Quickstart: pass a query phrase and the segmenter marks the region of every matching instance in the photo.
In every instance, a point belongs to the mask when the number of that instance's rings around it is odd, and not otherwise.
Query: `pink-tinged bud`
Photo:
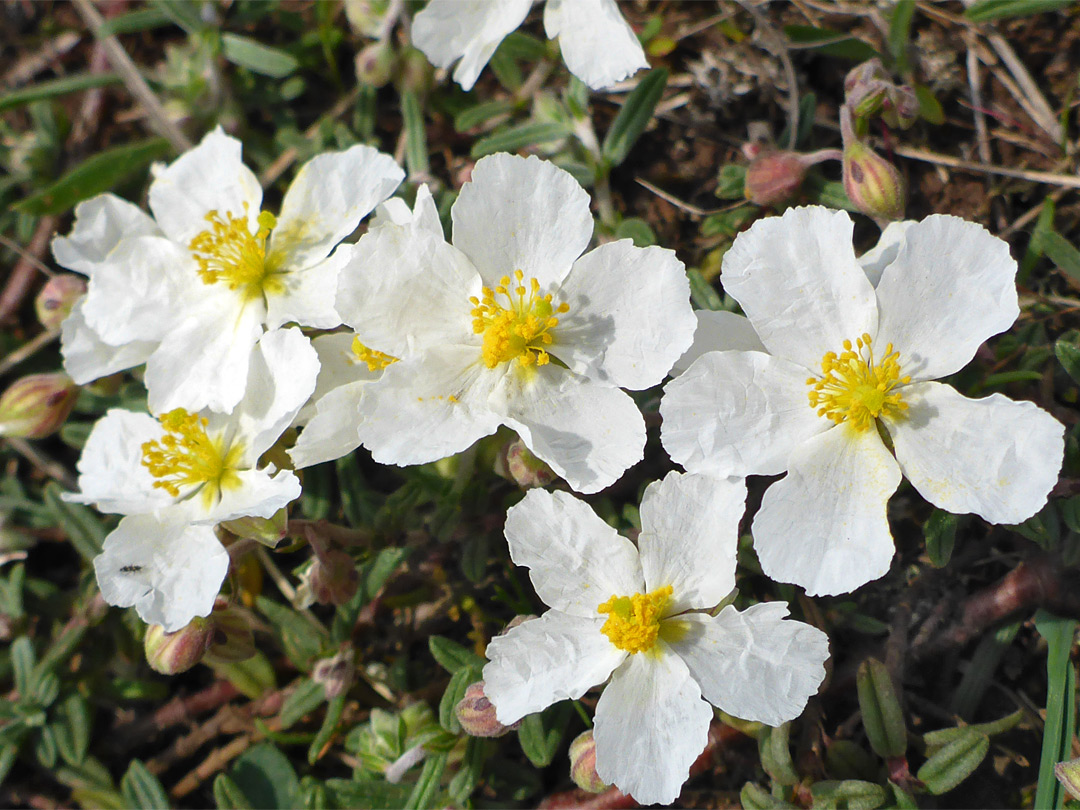
[[[41,438],[56,432],[65,422],[77,400],[79,389],[68,376],[62,373],[45,373],[26,376],[13,383],[0,397],[0,435],[27,438]]]
[[[340,605],[347,603],[356,594],[359,578],[355,563],[350,555],[341,550],[328,549],[316,556],[309,571],[309,580],[312,594],[318,603]]]
[[[1074,799],[1080,800],[1080,758],[1058,763],[1054,767],[1056,777]]]
[[[880,81],[888,82],[889,76],[880,59],[875,57],[860,64],[850,70],[845,77],[844,84],[845,102],[849,104],[857,104],[860,98],[866,94],[866,88],[873,86]]]
[[[596,770],[596,754],[595,743],[592,730],[587,730],[574,739],[569,748],[570,774],[572,781],[581,789],[591,793],[599,793],[609,786],[598,777]]]
[[[906,204],[906,190],[903,178],[893,164],[879,155],[861,139],[855,136],[851,124],[851,114],[846,106],[841,108],[841,126],[844,143],[843,156],[843,185],[850,200],[859,210],[880,222],[897,220],[903,217]]]
[[[480,680],[469,685],[466,690],[463,697],[455,706],[455,714],[463,730],[472,737],[499,737],[518,727],[521,721],[506,727],[497,720],[495,708],[484,693],[484,681]]]
[[[882,118],[890,127],[906,129],[913,125],[918,118],[920,109],[918,99],[912,87],[905,85],[891,87],[882,111]]]
[[[359,83],[381,88],[389,81],[393,73],[394,53],[388,41],[377,41],[368,45],[356,54],[355,61],[356,76]]]
[[[515,439],[508,443],[496,461],[495,472],[501,476],[515,483],[523,489],[546,486],[556,480],[557,476],[547,464],[532,454],[520,439]]]
[[[270,548],[275,548],[282,539],[286,536],[288,519],[287,508],[282,508],[270,518],[246,517],[224,522],[220,525],[230,533],[240,538],[254,540]]]
[[[68,317],[74,304],[87,291],[87,283],[83,277],[71,274],[58,274],[49,279],[35,299],[35,310],[39,321],[44,328],[50,331],[58,330],[62,322]]]
[[[328,700],[346,692],[353,682],[355,674],[354,652],[350,644],[345,644],[337,654],[329,658],[320,660],[314,666],[311,675],[313,681],[323,686],[326,696]]]
[[[256,649],[251,622],[243,610],[229,604],[220,597],[215,602],[215,606],[208,620],[212,628],[211,642],[205,658],[207,663],[233,663],[246,660],[254,656]]]
[[[187,625],[176,632],[166,633],[161,625],[152,625],[148,627],[144,640],[144,649],[148,664],[157,672],[167,675],[173,675],[189,670],[202,660],[212,642],[213,628],[209,619],[197,617]]]
[[[851,111],[856,120],[864,120],[880,114],[889,127],[908,129],[917,119],[919,111],[918,100],[911,86],[895,84],[879,59],[875,58],[860,65],[850,71],[845,79],[845,104]]]
[[[786,201],[797,193],[805,177],[808,166],[797,153],[786,151],[766,151],[758,154],[748,167],[745,179],[745,197],[752,202],[764,206],[772,205]]]

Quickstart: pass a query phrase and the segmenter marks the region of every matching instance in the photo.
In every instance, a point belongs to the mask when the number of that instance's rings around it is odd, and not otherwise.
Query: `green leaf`
[[[935,795],[941,795],[953,789],[971,774],[982,762],[989,750],[989,737],[968,727],[963,729],[963,733],[951,742],[937,750],[918,770],[917,777]],[[1047,805],[1036,805],[1043,808]]]
[[[237,662],[216,662],[211,665],[217,675],[233,684],[241,693],[253,700],[276,688],[274,669],[272,665],[263,653],[256,651],[254,656],[245,660]]]
[[[914,0],[898,0],[892,10],[888,35],[888,46],[898,71],[903,74],[907,73],[909,68],[907,51],[912,20],[916,6]]]
[[[402,92],[400,99],[406,138],[405,160],[409,175],[426,174],[429,170],[428,154],[425,128],[423,116],[417,97],[412,91],[407,90]]]
[[[760,762],[765,771],[777,785],[790,786],[797,784],[800,780],[790,753],[789,745],[790,723],[786,723],[774,728],[764,727],[762,735],[758,738]]]
[[[487,661],[460,644],[442,636],[433,635],[429,637],[429,649],[437,662],[450,673],[455,673],[464,667],[481,668]]]
[[[254,805],[250,802],[236,783],[227,774],[221,773],[214,780],[212,788],[216,806],[221,810],[254,810]]]
[[[289,808],[299,806],[299,780],[288,758],[271,743],[260,743],[247,751],[237,759],[230,772],[231,778],[251,804],[258,808]]]
[[[207,28],[207,24],[201,19],[199,12],[200,6],[188,0],[151,0],[152,6],[168,17],[171,21],[182,28],[189,34],[197,33]]]
[[[1080,346],[1078,346],[1076,340],[1063,337],[1057,340],[1055,344],[1055,354],[1058,360],[1067,373],[1075,382],[1080,383]]]
[[[520,149],[560,139],[569,135],[570,131],[565,124],[557,122],[530,122],[499,130],[475,142],[469,155],[474,159],[499,152],[514,152]]]
[[[160,8],[148,7],[115,16],[105,20],[98,32],[99,37],[140,32],[167,25],[172,24],[174,20]]]
[[[72,692],[64,699],[53,713],[53,730],[59,753],[68,764],[79,765],[84,759],[88,748],[90,736],[90,714],[85,699],[77,693]]]
[[[12,643],[10,651],[15,687],[23,701],[31,698],[35,687],[33,673],[36,658],[32,643],[28,637],[22,635]]]
[[[872,748],[882,757],[894,757],[903,755],[907,747],[906,731],[902,710],[897,700],[890,676],[883,663],[873,658],[868,658],[860,664],[857,673],[857,692],[863,724]]]
[[[696,308],[705,310],[718,311],[723,309],[723,302],[719,294],[713,286],[705,280],[700,271],[695,268],[687,268],[686,272],[689,282],[692,302]]]
[[[615,229],[615,239],[631,238],[636,247],[648,247],[657,244],[657,237],[650,225],[642,218],[630,217],[621,221]]]
[[[1014,622],[999,628],[981,639],[962,678],[952,697],[951,710],[961,717],[967,718],[972,716],[990,685],[1002,659],[1019,632],[1020,622]]]
[[[1049,198],[1044,198],[1042,205],[1042,209],[1031,232],[1031,236],[1022,258],[1016,280],[1018,284],[1023,285],[1027,283],[1031,273],[1044,254],[1042,240],[1046,234],[1053,231],[1053,224],[1056,213],[1056,207],[1054,201]]]
[[[945,746],[964,737],[973,731],[989,737],[1010,730],[1018,725],[1024,718],[1024,710],[1021,709],[998,720],[985,723],[949,728],[928,732],[923,735],[928,755],[932,755]]]
[[[340,694],[328,702],[328,706],[319,730],[310,744],[308,752],[308,761],[311,766],[319,759],[323,750],[336,730],[344,709],[346,698],[346,694]]]
[[[58,484],[51,482],[44,489],[44,503],[50,509],[57,524],[65,533],[74,547],[84,559],[90,561],[102,552],[102,545],[107,532],[99,519],[93,511],[81,504],[65,502],[61,497],[62,491]]]
[[[9,743],[0,748],[0,785],[2,785],[6,777],[15,763],[19,750],[19,746],[14,743]]]
[[[570,701],[562,701],[540,713],[528,715],[523,719],[518,731],[518,737],[523,751],[535,767],[542,768],[550,764],[561,742],[573,709]]]
[[[717,198],[728,200],[745,199],[745,180],[747,172],[747,167],[739,164],[724,164],[718,173],[718,184],[714,193]]]
[[[1073,5],[1074,0],[979,0],[965,10],[963,15],[973,22],[986,22],[1013,17],[1024,16],[1063,9]]]
[[[279,716],[280,730],[284,731],[291,727],[303,717],[318,708],[326,700],[326,693],[322,685],[306,678],[288,695],[283,704]]]
[[[947,565],[953,552],[957,530],[959,523],[959,517],[939,509],[935,509],[924,526],[924,534],[928,556],[935,567],[941,568]]]
[[[787,810],[796,806],[774,796],[757,784],[748,782],[743,787],[740,793],[740,804],[743,810]]]
[[[168,797],[163,787],[157,777],[150,773],[141,760],[135,759],[130,762],[129,766],[120,783],[121,792],[129,807],[141,810],[153,810],[170,807]]]
[[[825,55],[861,62],[881,55],[874,48],[862,40],[849,36],[844,32],[829,28],[801,25],[789,25],[783,27],[784,34],[794,44],[802,48],[811,49]]]
[[[290,54],[279,49],[264,45],[250,38],[231,33],[223,33],[222,38],[223,54],[228,61],[259,74],[275,78],[283,78],[294,72],[299,65],[297,59]]]
[[[1076,725],[1076,669],[1069,659],[1078,623],[1074,620],[1057,617],[1040,609],[1035,616],[1036,629],[1047,641],[1047,668],[1048,686],[1046,704],[1046,716],[1034,807],[1043,808],[1061,808],[1064,798],[1063,789],[1054,772],[1054,767],[1057,763],[1071,758],[1071,747]]]
[[[342,507],[349,525],[356,528],[371,524],[374,518],[375,510],[367,483],[356,454],[351,453],[334,461]]]
[[[56,766],[58,751],[55,739],[51,729],[47,726],[39,729],[34,744],[34,753],[40,765],[44,768],[50,771]]]
[[[459,132],[465,132],[479,126],[495,117],[512,112],[518,105],[514,100],[496,100],[478,104],[461,111],[455,115],[454,122],[455,130]]]
[[[490,740],[477,737],[469,737],[466,743],[465,752],[458,773],[453,777],[448,786],[448,792],[453,804],[464,805],[478,785],[481,778],[485,764],[494,751],[494,746]]]
[[[331,778],[324,783],[333,805],[339,808],[379,808],[402,807],[411,794],[411,786],[404,784],[391,784],[380,778],[350,780]]]
[[[499,48],[512,58],[535,61],[544,58],[548,52],[548,46],[541,40],[520,31],[515,31],[510,34],[500,43]]]
[[[942,106],[929,87],[914,82],[913,87],[919,107],[919,115],[929,123],[935,125],[942,125],[945,121],[945,114]]]
[[[0,111],[37,101],[48,99],[85,90],[120,83],[120,78],[114,73],[101,73],[99,74],[78,74],[41,82],[0,95]]]
[[[872,782],[857,780],[847,780],[841,781],[825,780],[814,783],[811,788],[814,810],[829,807],[833,808],[842,807],[848,810],[874,810],[886,801],[888,793],[882,786]]]
[[[662,67],[651,71],[645,75],[627,97],[622,108],[606,134],[601,150],[603,156],[609,166],[617,166],[625,160],[634,144],[646,128],[663,94],[668,76],[668,71]]]
[[[418,780],[404,806],[404,810],[418,810],[425,808],[442,806],[443,803],[436,800],[440,792],[440,781],[448,760],[448,753],[443,752],[428,755]]]
[[[462,729],[455,712],[456,705],[463,697],[469,685],[479,680],[481,671],[479,668],[465,667],[454,672],[440,701],[439,708],[439,721],[441,726],[451,734],[460,734]]]

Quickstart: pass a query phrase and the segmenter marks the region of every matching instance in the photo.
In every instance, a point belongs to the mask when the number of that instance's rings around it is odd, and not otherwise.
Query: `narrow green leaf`
[[[924,534],[928,556],[935,567],[941,568],[947,565],[953,552],[957,530],[959,523],[959,517],[939,509],[935,509],[924,526]]]
[[[909,68],[907,50],[910,37],[911,25],[916,6],[914,0],[898,0],[892,10],[888,35],[889,50],[899,72],[906,74]]]
[[[1064,369],[1075,382],[1080,383],[1080,346],[1077,341],[1062,337],[1055,342],[1055,354]]]
[[[99,37],[140,32],[168,25],[174,22],[172,18],[159,7],[147,7],[128,12],[105,20],[98,32]]]
[[[550,764],[561,742],[573,709],[570,701],[563,701],[539,713],[526,716],[518,730],[518,737],[523,751],[535,767],[542,768]]]
[[[437,807],[444,803],[435,801],[440,792],[440,781],[446,766],[449,754],[445,752],[430,754],[426,760],[418,780],[412,792],[404,805],[404,810],[418,810],[422,808]]]
[[[962,734],[951,742],[937,750],[918,770],[917,777],[935,795],[941,795],[953,789],[971,774],[982,762],[989,750],[989,739],[986,735],[969,728],[964,729]],[[1036,805],[1042,807],[1046,805]]]
[[[346,694],[340,694],[328,702],[327,710],[319,730],[310,744],[308,752],[308,761],[310,765],[314,765],[321,755],[323,750],[336,730],[344,709],[346,698]]]
[[[929,123],[935,125],[940,125],[944,123],[945,119],[944,109],[928,86],[915,83],[913,87],[919,107],[919,115]]]
[[[1018,284],[1022,285],[1026,284],[1039,259],[1044,255],[1042,240],[1046,234],[1053,231],[1053,224],[1056,213],[1056,207],[1053,199],[1045,198],[1042,204],[1042,209],[1031,232],[1031,236],[1022,258],[1016,280]]]
[[[459,132],[465,132],[481,125],[495,117],[512,112],[517,106],[517,102],[510,100],[496,100],[488,102],[484,102],[468,108],[456,114],[454,121],[455,130]]]
[[[380,778],[350,780],[330,778],[324,784],[334,806],[341,808],[394,808],[403,806],[411,794],[411,787],[406,784],[391,784]]]
[[[844,32],[829,28],[801,25],[789,25],[783,27],[784,34],[794,44],[802,48],[812,49],[821,54],[861,62],[881,55],[874,48],[862,40],[849,36]]]
[[[953,695],[951,705],[953,712],[961,717],[966,718],[973,716],[983,697],[993,680],[1000,662],[1019,632],[1020,622],[1014,622],[997,629],[992,633],[983,637],[972,656],[971,661]]]
[[[291,808],[299,805],[299,780],[288,758],[271,743],[260,743],[247,751],[238,758],[230,772],[230,776],[251,804],[259,808]]]
[[[609,166],[617,166],[625,160],[630,150],[645,129],[655,110],[663,94],[668,76],[668,71],[662,67],[651,71],[645,75],[627,97],[622,108],[606,134],[601,150],[603,156]]]
[[[945,746],[968,735],[972,731],[980,733],[989,737],[1010,730],[1018,725],[1024,718],[1024,710],[1017,711],[998,720],[985,723],[949,728],[928,732],[922,736],[927,748],[927,753],[931,755]]]
[[[486,663],[485,659],[477,655],[460,644],[442,636],[432,635],[429,639],[429,649],[438,663],[451,674],[464,667],[480,668]]]
[[[200,6],[187,0],[151,0],[151,4],[155,9],[159,10],[173,22],[185,30],[189,34],[193,34],[201,31],[208,26],[201,18],[199,12]]]
[[[544,41],[520,31],[515,31],[510,34],[500,43],[499,48],[505,52],[512,59],[537,60],[544,58],[548,52],[548,46]]]
[[[77,693],[72,692],[62,701],[54,712],[54,734],[60,755],[68,764],[79,765],[85,757],[88,748],[90,735],[90,714],[85,699]]]
[[[1014,17],[1024,16],[1064,9],[1074,4],[1075,0],[979,0],[965,10],[963,15],[973,22],[987,22]]]
[[[212,787],[215,803],[219,810],[254,810],[254,805],[250,802],[236,783],[227,774],[221,773],[215,779]]]
[[[157,777],[150,773],[141,760],[134,759],[130,763],[127,771],[121,779],[120,786],[121,792],[130,807],[140,810],[156,810],[170,807],[167,794]]]
[[[428,153],[425,128],[423,116],[417,97],[412,91],[407,90],[402,92],[400,100],[404,126],[406,134],[406,149],[405,153],[406,165],[410,176],[425,174],[429,171]]]
[[[1075,283],[1080,283],[1080,251],[1055,230],[1042,235],[1041,245],[1046,256]]]
[[[687,268],[686,272],[689,280],[692,302],[697,309],[716,311],[723,309],[723,302],[719,294],[713,286],[705,280],[700,271],[695,268]]]
[[[58,754],[58,750],[54,736],[51,727],[45,726],[40,728],[34,741],[34,754],[40,765],[47,770],[51,770],[56,766]]]
[[[35,686],[32,675],[36,658],[32,643],[28,637],[21,636],[12,643],[10,651],[15,687],[21,698],[27,699],[32,696]]]
[[[514,152],[520,149],[554,141],[568,136],[570,132],[566,125],[558,122],[530,122],[499,130],[475,142],[470,152],[471,157],[475,159],[499,152]]]
[[[514,58],[510,54],[507,49],[500,47],[492,56],[488,64],[495,76],[505,89],[513,93],[519,90],[524,82],[524,77]]]
[[[14,765],[17,758],[19,748],[18,744],[10,743],[0,747],[0,785],[2,785],[9,772]]]
[[[259,74],[275,78],[283,78],[294,72],[299,65],[297,59],[287,52],[260,43],[253,39],[232,33],[223,33],[222,38],[223,54],[228,61]]]
[[[812,785],[813,808],[832,807],[843,807],[847,810],[873,810],[885,802],[888,796],[886,789],[876,783],[860,780],[823,780]]]
[[[759,755],[762,766],[776,784],[790,786],[797,784],[800,780],[790,753],[789,745],[790,723],[785,723],[780,726],[773,728],[765,727],[762,735],[758,738],[759,748]]]
[[[1046,716],[1034,807],[1042,808],[1059,808],[1063,806],[1064,795],[1062,786],[1055,776],[1054,767],[1057,763],[1071,758],[1071,747],[1076,724],[1076,670],[1069,659],[1078,623],[1074,620],[1057,617],[1040,609],[1035,616],[1036,629],[1047,641],[1047,668],[1048,686],[1046,704]]]
[[[310,679],[305,678],[289,695],[284,701],[279,716],[280,730],[284,731],[291,727],[303,717],[318,708],[327,699],[324,687]]]
[[[459,734],[462,730],[454,710],[457,704],[464,696],[465,692],[469,685],[480,679],[480,670],[472,667],[464,667],[454,672],[440,701],[439,708],[439,721],[441,726],[451,734]]]
[[[740,804],[743,810],[787,810],[796,806],[774,796],[757,784],[748,782],[743,787],[740,793]]]
[[[718,171],[718,183],[714,193],[716,197],[726,200],[740,200],[745,199],[745,180],[747,172],[747,167],[739,164],[726,164]]]
[[[0,95],[0,111],[37,101],[48,99],[88,89],[106,86],[119,83],[121,79],[114,73],[102,73],[100,74],[78,74],[41,82]]]
[[[276,688],[274,669],[272,665],[263,653],[257,651],[253,657],[237,662],[212,663],[212,668],[219,677],[229,681],[243,694],[253,700]]]
[[[448,792],[451,799],[456,805],[464,805],[478,785],[482,775],[484,766],[494,750],[494,746],[490,740],[478,737],[469,737],[466,743],[465,751],[460,768],[448,785]]]
[[[906,730],[902,711],[896,696],[890,676],[883,663],[873,658],[868,658],[860,664],[857,673],[857,691],[863,724],[872,747],[881,757],[894,757],[903,755],[907,747]]]

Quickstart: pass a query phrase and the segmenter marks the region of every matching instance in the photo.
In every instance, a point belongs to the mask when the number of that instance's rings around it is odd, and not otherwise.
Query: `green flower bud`
[[[484,694],[484,681],[480,680],[469,685],[463,697],[455,706],[455,714],[463,730],[472,737],[499,737],[518,727],[520,722],[516,723],[511,726],[505,726],[497,720],[495,708]]]
[[[251,623],[243,611],[219,597],[209,619],[212,631],[210,644],[205,657],[206,663],[233,663],[249,659],[255,655],[256,648]]]
[[[368,45],[356,54],[355,61],[355,70],[358,83],[365,84],[375,87],[382,87],[389,81],[393,73],[394,61],[394,53],[389,41],[377,41]]]
[[[75,404],[79,389],[67,375],[60,373],[46,373],[26,376],[13,383],[0,397],[0,436],[10,436],[28,438],[41,438],[56,432],[64,423]]]
[[[254,540],[270,548],[275,548],[282,539],[286,536],[288,519],[287,508],[283,507],[270,518],[246,517],[224,522],[220,525],[230,533],[240,538]]]
[[[1055,764],[1054,772],[1057,778],[1073,798],[1080,800],[1080,758]]]
[[[172,633],[166,633],[161,625],[152,625],[148,627],[144,640],[144,649],[148,664],[157,672],[167,675],[173,675],[189,670],[202,660],[212,642],[213,630],[211,622],[206,618],[195,617],[188,625]]]
[[[844,141],[843,158],[843,185],[851,202],[862,212],[872,217],[879,222],[897,220],[903,217],[906,204],[906,189],[902,176],[892,163],[879,155],[861,139],[855,137],[851,125],[851,114],[847,107],[841,107],[841,124]]]
[[[58,274],[48,280],[35,299],[35,311],[39,321],[44,328],[50,331],[58,330],[62,322],[68,317],[74,304],[87,291],[87,283],[83,277],[71,274]]]
[[[570,776],[573,782],[581,789],[591,793],[599,793],[609,786],[598,777],[596,770],[596,756],[595,743],[592,729],[584,732],[574,739],[569,748],[570,770]]]

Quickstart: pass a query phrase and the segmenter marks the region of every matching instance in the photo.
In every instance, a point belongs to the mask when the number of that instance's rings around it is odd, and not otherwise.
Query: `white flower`
[[[668,385],[661,404],[663,444],[673,459],[690,471],[729,476],[788,474],[768,489],[752,527],[763,571],[776,580],[800,584],[812,595],[844,593],[886,573],[894,552],[885,505],[904,475],[928,501],[953,513],[973,512],[992,522],[1015,524],[1034,514],[1046,501],[1063,459],[1063,426],[1031,402],[1015,402],[997,394],[974,401],[933,380],[962,370],[985,340],[1007,329],[1017,318],[1016,266],[1004,241],[957,217],[934,215],[921,222],[891,226],[860,266],[851,247],[852,223],[847,214],[809,206],[759,221],[739,237],[724,258],[721,281],[749,318],[716,313],[704,319],[688,370]]]
[[[447,68],[460,58],[452,77],[466,90],[471,89],[480,73],[504,38],[518,27],[529,13],[533,0],[431,0],[427,7],[414,17],[412,31],[413,43],[437,66]],[[547,0],[544,12],[544,27],[548,38],[558,38],[564,59],[570,72],[594,89],[606,88],[648,66],[644,52],[636,36],[621,14],[615,0]]]
[[[332,305],[338,270],[348,257],[350,246],[334,247],[354,230],[362,217],[395,190],[404,174],[391,158],[365,145],[317,156],[303,166],[285,196],[279,217],[261,209],[262,192],[254,175],[241,161],[241,143],[215,128],[194,148],[157,173],[148,195],[154,221],[111,203],[110,220],[96,232],[85,226],[58,243],[59,254],[94,259],[88,292],[76,315],[97,341],[112,347],[140,346],[146,354],[146,378],[151,410],[161,412],[178,408],[230,412],[243,395],[252,346],[263,332],[290,322],[316,328],[331,328],[341,323]],[[86,330],[79,327],[65,343],[65,358],[85,381]],[[120,214],[132,221],[127,230]]]
[[[619,388],[638,390],[657,384],[691,342],[694,324],[683,266],[671,251],[654,247],[638,249],[628,240],[605,244],[582,256],[594,229],[587,194],[569,174],[544,161],[501,154],[480,159],[452,209],[453,246],[427,228],[385,224],[364,235],[340,278],[337,308],[366,351],[384,367],[381,378],[364,390],[364,415],[358,425],[360,439],[378,462],[403,465],[428,462],[459,452],[504,424],[517,431],[529,449],[581,492],[594,492],[609,485],[643,456],[644,422],[633,400]]]
[[[674,802],[694,760],[706,746],[712,704],[736,716],[777,726],[798,716],[823,679],[829,641],[823,632],[803,623],[786,619],[786,603],[761,603],[741,612],[728,605],[716,617],[701,611],[713,608],[733,590],[738,526],[747,493],[742,480],[672,473],[647,488],[640,506],[641,530],[637,548],[603,521],[588,506],[566,493],[534,490],[508,512],[505,530],[513,562],[528,567],[537,596],[553,609],[492,639],[486,650],[490,661],[484,668],[485,693],[494,705],[498,721],[507,726],[562,699],[576,699],[611,676],[595,711],[596,768],[599,776],[644,804]]]

